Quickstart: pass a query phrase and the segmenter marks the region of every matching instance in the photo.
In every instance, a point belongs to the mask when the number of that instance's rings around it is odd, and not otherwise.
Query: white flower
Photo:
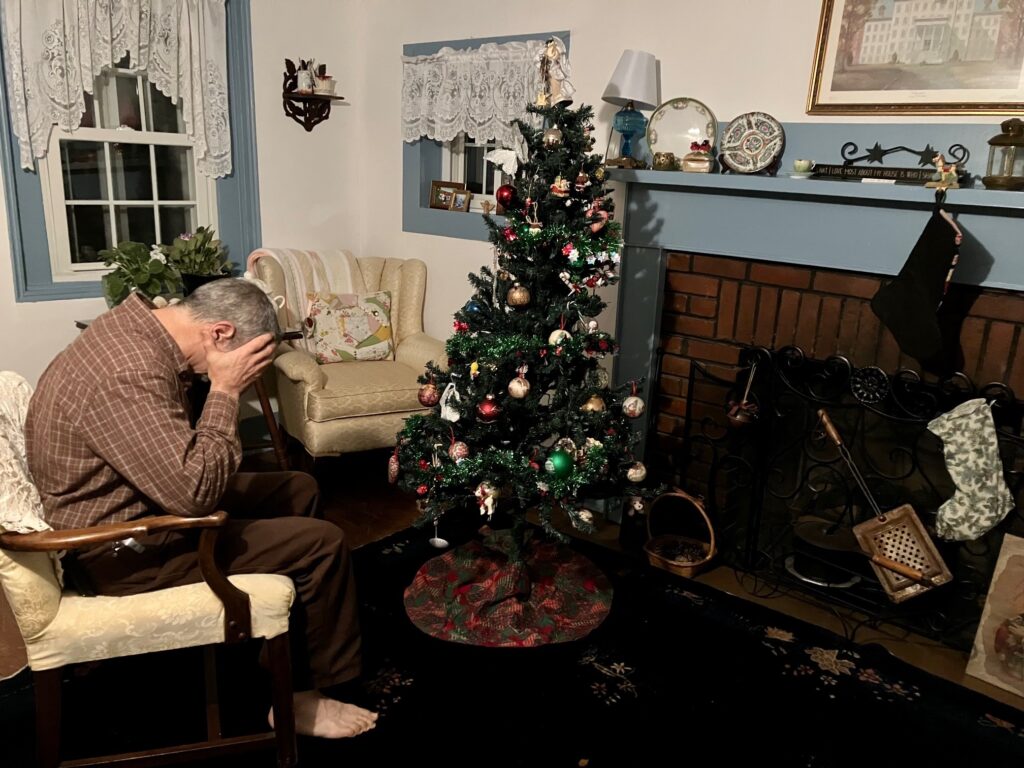
[[[151,258],[160,262],[166,264],[166,257],[161,249],[159,245],[153,245],[149,254]]]

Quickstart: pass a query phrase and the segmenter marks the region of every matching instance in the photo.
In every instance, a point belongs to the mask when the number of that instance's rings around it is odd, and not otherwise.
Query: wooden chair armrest
[[[209,528],[215,528],[223,525],[227,518],[227,512],[217,511],[207,516],[199,517],[188,517],[172,515],[158,515],[131,521],[106,524],[85,528],[18,533],[10,532],[0,533],[0,549],[35,552],[72,550],[94,545],[118,541],[128,538],[147,535],[164,531]]]
[[[199,543],[199,561],[200,571],[205,582],[224,606],[225,612],[224,620],[225,642],[230,643],[240,642],[249,639],[252,634],[249,595],[232,584],[216,563],[215,554],[216,542],[219,532],[218,528],[210,528],[202,531]]]

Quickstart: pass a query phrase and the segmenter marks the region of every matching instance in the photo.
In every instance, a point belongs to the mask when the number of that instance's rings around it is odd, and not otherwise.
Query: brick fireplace
[[[669,251],[667,255],[660,342],[663,355],[656,390],[656,410],[651,447],[655,449],[654,460],[677,453],[682,446],[692,361],[700,361],[710,373],[728,381],[736,380],[741,350],[749,345],[776,349],[796,344],[810,357],[821,359],[840,354],[858,366],[875,365],[890,373],[902,368],[921,372],[918,362],[902,354],[893,337],[872,312],[869,303],[881,280],[852,272]],[[991,382],[1006,382],[1020,398],[1024,396],[1024,294],[1000,290],[953,286],[946,302],[959,302],[967,315],[959,333],[964,364],[959,369],[979,385]],[[691,414],[698,419],[707,418],[725,424],[722,388],[695,381]]]

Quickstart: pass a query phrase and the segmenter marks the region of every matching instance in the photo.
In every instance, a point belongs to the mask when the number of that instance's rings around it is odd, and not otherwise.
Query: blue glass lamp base
[[[631,106],[627,106],[616,113],[613,123],[614,129],[621,134],[620,158],[633,157],[633,140],[635,136],[644,134],[648,122],[642,113]]]

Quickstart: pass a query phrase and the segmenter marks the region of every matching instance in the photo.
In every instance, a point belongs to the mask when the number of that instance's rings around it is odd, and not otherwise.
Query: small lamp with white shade
[[[623,52],[601,100],[623,108],[615,116],[605,161],[607,166],[632,167],[635,162],[633,155],[635,148],[633,142],[635,137],[644,136],[647,120],[639,110],[654,110],[660,102],[656,59],[652,53],[628,49]],[[615,147],[616,133],[621,137],[621,146]]]

